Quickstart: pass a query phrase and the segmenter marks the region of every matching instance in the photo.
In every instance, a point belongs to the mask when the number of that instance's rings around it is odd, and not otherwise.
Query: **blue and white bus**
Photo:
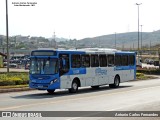
[[[30,79],[29,84],[30,88],[33,88],[41,90],[46,90],[50,93],[52,93],[57,89],[68,89],[70,93],[71,92],[73,93],[77,92],[79,87],[90,86],[93,88],[97,88],[102,85],[108,85],[113,88],[119,87],[120,82],[125,82],[127,81],[136,79],[136,56],[135,52],[126,52],[120,51],[113,49],[101,49],[97,48],[93,49],[89,48],[87,49],[73,50],[35,50],[31,52],[30,62]]]

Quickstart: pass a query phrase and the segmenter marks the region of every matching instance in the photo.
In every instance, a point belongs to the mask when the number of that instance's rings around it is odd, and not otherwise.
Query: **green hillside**
[[[82,39],[77,41],[77,46],[82,47],[102,47],[115,48],[115,38],[116,38],[116,44],[117,48],[137,48],[138,46],[138,33],[136,32],[130,32],[126,33],[116,33],[116,37],[115,36],[115,34],[99,36],[98,37],[88,38]],[[153,46],[157,44],[160,44],[160,30],[152,32],[143,32],[142,35],[142,46],[145,47],[150,47],[150,45]],[[141,47],[141,31],[139,34],[139,47]]]

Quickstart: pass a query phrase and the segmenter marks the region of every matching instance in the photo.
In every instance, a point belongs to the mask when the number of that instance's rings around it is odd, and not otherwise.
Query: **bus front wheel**
[[[117,75],[114,79],[114,83],[113,84],[109,84],[110,89],[111,88],[115,88],[119,87],[120,81],[119,75],[118,77]]]
[[[55,91],[55,89],[51,90],[47,90],[47,91],[49,94],[53,94]]]
[[[78,83],[75,79],[72,83],[72,85],[70,89],[69,90],[70,93],[76,93],[78,90]]]

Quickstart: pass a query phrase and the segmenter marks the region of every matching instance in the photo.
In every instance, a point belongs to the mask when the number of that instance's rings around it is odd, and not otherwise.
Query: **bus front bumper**
[[[60,84],[56,82],[51,84],[49,83],[36,83],[30,82],[29,85],[30,89],[31,88],[42,90],[47,90],[60,89]]]

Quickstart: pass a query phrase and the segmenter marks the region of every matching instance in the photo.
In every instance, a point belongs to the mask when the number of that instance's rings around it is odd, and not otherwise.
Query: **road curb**
[[[24,88],[12,88],[4,89],[0,89],[0,93],[14,92],[25,91],[34,90],[36,89],[32,89],[27,87],[22,87]]]

